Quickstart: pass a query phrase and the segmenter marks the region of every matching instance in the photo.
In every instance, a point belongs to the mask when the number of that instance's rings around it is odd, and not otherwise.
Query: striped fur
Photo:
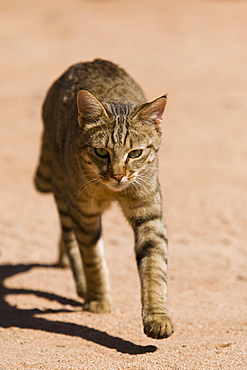
[[[60,253],[59,263],[64,266],[68,264],[67,255],[73,272],[78,294],[85,299],[84,308],[93,312],[109,312],[112,308],[111,293],[101,234],[101,215],[113,200],[117,200],[134,231],[136,259],[141,282],[142,316],[145,334],[154,338],[165,338],[172,334],[173,328],[166,311],[167,279],[167,233],[162,217],[161,195],[157,171],[157,155],[161,140],[161,118],[166,104],[166,95],[147,104],[142,90],[124,70],[109,62],[101,60],[77,64],[68,69],[51,87],[44,102],[43,111],[44,130],[40,160],[35,179],[36,188],[42,192],[53,192],[60,217],[61,230]]]

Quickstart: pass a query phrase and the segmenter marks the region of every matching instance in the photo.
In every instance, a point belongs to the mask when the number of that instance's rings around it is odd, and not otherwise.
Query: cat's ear
[[[98,119],[101,115],[103,115],[107,116],[107,114],[104,108],[100,102],[95,98],[93,94],[92,94],[86,90],[80,90],[77,95],[77,104],[79,117],[78,118],[78,122],[80,127],[82,127],[83,123],[90,121],[93,122]]]
[[[161,128],[162,116],[164,112],[166,104],[167,99],[167,95],[165,95],[160,97],[149,103],[144,104],[137,113],[135,117],[136,118],[141,121],[155,124],[157,129],[160,130]]]

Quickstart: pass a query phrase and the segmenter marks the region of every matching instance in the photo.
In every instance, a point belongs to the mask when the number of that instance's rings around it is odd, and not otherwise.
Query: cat
[[[147,336],[158,339],[170,336],[173,331],[173,325],[167,313],[166,305],[167,285],[167,232],[162,216],[161,192],[158,177],[158,164],[157,155],[161,142],[161,122],[167,99],[166,94],[148,104],[141,88],[123,69],[108,61],[97,59],[91,62],[79,63],[72,66],[53,84],[48,92],[43,105],[43,115],[44,129],[40,159],[35,178],[36,188],[41,192],[53,192],[60,217],[61,229],[60,254],[60,265],[66,265],[66,254],[68,254],[78,293],[85,300],[84,309],[97,313],[111,312],[112,306],[111,292],[101,236],[101,215],[108,208],[112,201],[117,201],[134,231],[136,260],[141,284],[142,318],[144,331]]]

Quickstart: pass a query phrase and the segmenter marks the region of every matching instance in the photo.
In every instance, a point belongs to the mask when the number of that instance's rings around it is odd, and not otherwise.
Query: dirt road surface
[[[179,0],[9,0],[0,2],[0,128],[0,278],[0,370],[7,370],[80,370],[92,369],[115,370],[226,370],[247,369],[247,96],[247,1]],[[35,191],[32,182],[38,154],[41,130],[40,108],[47,89],[53,80],[73,63],[91,60],[97,57],[105,58],[121,65],[140,83],[150,100],[168,92],[169,96],[164,120],[163,141],[160,153],[160,180],[162,188],[164,213],[169,233],[169,312],[175,324],[175,332],[169,339],[158,341],[147,338],[142,331],[140,309],[140,289],[133,250],[133,235],[116,205],[104,217],[104,234],[106,253],[110,271],[115,309],[112,314],[96,315],[81,311],[81,303],[76,294],[70,270],[54,267],[57,259],[58,221],[52,195],[42,196]]]

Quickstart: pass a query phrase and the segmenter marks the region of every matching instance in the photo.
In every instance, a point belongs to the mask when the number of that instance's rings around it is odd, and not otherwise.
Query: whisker
[[[144,189],[147,194],[151,193],[149,191],[146,187],[144,183],[140,177],[138,177],[133,183],[133,184],[135,183],[141,187],[141,189]]]
[[[133,186],[135,191],[138,191],[138,188],[136,182],[135,184],[136,180],[136,178],[134,181],[130,183],[130,187],[132,187]]]
[[[150,177],[146,176],[148,175],[141,174],[140,176],[139,174],[139,179],[142,180],[149,185],[152,186],[152,183]]]
[[[75,189],[74,196],[77,191],[78,191],[78,193],[76,197],[76,202],[77,202],[79,198],[82,193],[83,192],[90,188],[91,187],[99,180],[99,177],[96,178],[92,179],[86,182],[87,183],[82,183],[80,188],[79,186],[76,190]]]
[[[159,166],[151,166],[147,168],[156,169],[159,171],[165,171],[170,168],[172,167],[173,169],[174,165],[175,164],[168,164],[164,165],[164,163],[162,166],[158,165]]]
[[[101,183],[103,182],[100,182],[95,189],[93,193],[91,201],[92,209],[95,215],[98,213],[96,212],[95,211],[94,204],[94,200],[97,194],[99,194],[100,188],[103,188],[104,186],[105,185]]]
[[[74,196],[78,190],[82,190],[83,186],[88,185],[86,184],[93,182],[91,181],[95,179],[90,178],[89,180],[80,182],[75,188],[73,194]]]
[[[92,172],[81,170],[83,171],[79,171],[76,175],[69,177],[66,178],[65,181],[68,182],[72,180],[77,178],[78,177],[82,175],[82,177],[89,177],[95,174]]]

